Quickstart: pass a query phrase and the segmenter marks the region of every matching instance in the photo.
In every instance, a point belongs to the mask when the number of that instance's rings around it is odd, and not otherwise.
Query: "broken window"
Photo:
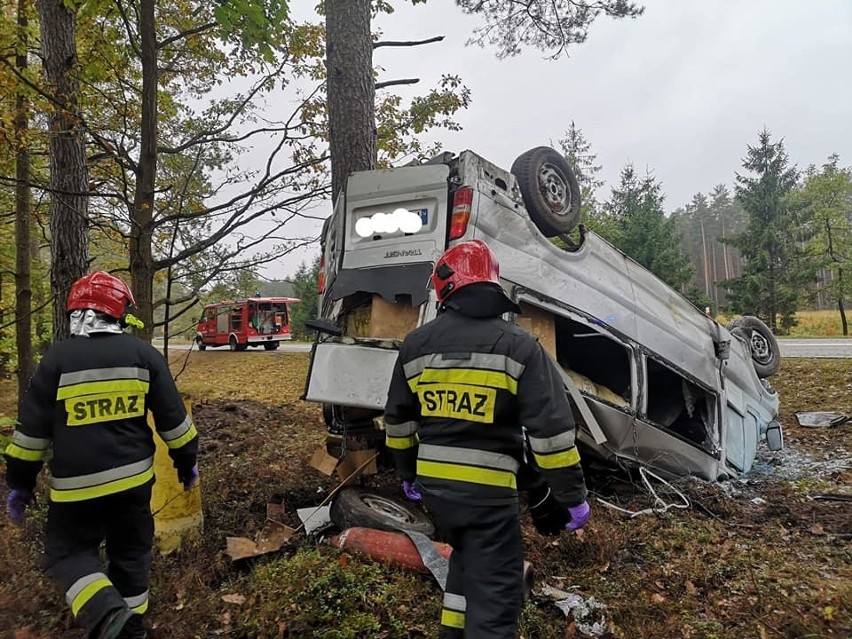
[[[586,324],[564,317],[555,317],[556,355],[558,363],[569,375],[581,391],[614,406],[624,409],[629,409],[631,400],[631,352],[629,348],[610,336],[596,330]]]
[[[717,449],[716,422],[715,416],[716,396],[661,362],[648,357],[647,362],[647,407],[646,414],[649,421],[710,453],[715,453]]]

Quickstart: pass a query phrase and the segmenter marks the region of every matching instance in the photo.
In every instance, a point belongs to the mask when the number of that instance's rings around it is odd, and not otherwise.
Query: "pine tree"
[[[782,140],[772,143],[770,131],[765,129],[760,132],[758,146],[749,146],[742,166],[747,172],[736,176],[736,197],[748,215],[747,228],[732,237],[731,244],[741,251],[745,263],[743,276],[725,282],[730,294],[729,305],[733,311],[762,317],[773,330],[786,330],[795,323],[795,312],[806,284],[813,279],[813,271],[806,262],[799,232],[800,223],[798,210],[790,205],[788,196],[797,183],[798,170],[790,165]]]
[[[320,266],[320,259],[319,255],[309,267],[305,262],[301,264],[292,279],[294,285],[296,297],[302,300],[297,304],[290,306],[290,315],[291,333],[294,339],[308,340],[311,336],[311,331],[305,327],[305,322],[316,317],[318,305],[318,294],[317,283]]]
[[[675,219],[666,217],[663,208],[664,197],[660,183],[650,173],[640,180],[632,165],[628,164],[622,171],[619,188],[613,188],[611,198],[606,204],[608,214],[614,221],[614,235],[610,238],[617,247],[640,264],[649,269],[671,286],[679,290],[683,289],[692,277],[692,267],[683,250]]]
[[[581,210],[580,221],[603,235],[606,233],[600,218],[599,204],[596,199],[596,191],[605,183],[597,177],[602,167],[596,163],[597,155],[591,151],[591,144],[572,119],[569,127],[557,143],[567,162],[573,171],[579,183],[581,196]]]

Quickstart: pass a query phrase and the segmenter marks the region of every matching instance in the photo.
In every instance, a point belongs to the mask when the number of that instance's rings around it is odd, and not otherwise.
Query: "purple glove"
[[[26,509],[33,499],[33,495],[30,491],[12,489],[9,494],[6,501],[7,511],[12,522],[18,525],[23,525],[26,515]]]
[[[590,515],[590,505],[585,501],[578,505],[568,508],[568,512],[570,516],[570,520],[565,526],[567,530],[577,530],[583,527],[588,522]]]
[[[414,487],[413,482],[403,481],[402,485],[404,493],[409,500],[414,501],[422,501],[422,496],[418,490]]]
[[[197,485],[199,481],[199,473],[198,466],[199,465],[195,464],[188,473],[183,474],[179,476],[179,480],[182,482],[185,492],[191,489]]]

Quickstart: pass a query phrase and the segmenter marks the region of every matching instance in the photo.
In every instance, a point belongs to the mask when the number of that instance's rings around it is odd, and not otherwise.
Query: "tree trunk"
[[[74,281],[86,273],[88,266],[88,180],[84,134],[78,115],[78,101],[79,81],[77,77],[76,26],[75,13],[67,8],[63,0],[38,0],[40,20],[44,77],[54,101],[49,123],[50,139],[50,177],[51,285],[53,296],[53,331],[54,341],[68,336],[69,323],[66,308],[67,295]]]
[[[155,26],[155,0],[140,0],[139,25],[142,71],[142,92],[140,152],[136,176],[136,187],[131,215],[132,225],[130,236],[130,264],[131,286],[137,305],[136,314],[144,324],[144,328],[136,329],[138,336],[150,343],[153,336],[153,280],[155,272],[152,245],[156,174],[157,168],[158,90],[157,48]]]
[[[377,145],[375,115],[375,91],[372,62],[373,43],[370,29],[371,11],[371,0],[326,0],[325,5],[326,17],[327,93],[333,198],[337,197],[348,175],[354,171],[375,169],[377,160]]]
[[[15,288],[16,292],[15,313],[18,396],[18,407],[22,403],[33,369],[33,358],[31,332],[32,324],[31,243],[31,203],[30,174],[31,166],[28,135],[29,115],[29,102],[23,86],[19,85],[17,94],[14,127],[16,170],[15,220],[16,262]],[[17,11],[17,39],[16,68],[22,76],[27,70],[27,59],[29,0],[18,0]]]
[[[841,317],[842,329],[842,333],[844,337],[849,335],[848,326],[848,322],[845,310],[843,296],[844,286],[843,288],[844,280],[844,273],[843,268],[838,267],[838,289],[840,293],[837,300],[838,308]]]

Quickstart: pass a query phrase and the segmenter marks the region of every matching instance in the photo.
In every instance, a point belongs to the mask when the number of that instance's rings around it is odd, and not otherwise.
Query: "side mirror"
[[[780,423],[776,420],[774,420],[767,425],[766,434],[767,446],[772,451],[777,451],[783,449],[783,434]]]

